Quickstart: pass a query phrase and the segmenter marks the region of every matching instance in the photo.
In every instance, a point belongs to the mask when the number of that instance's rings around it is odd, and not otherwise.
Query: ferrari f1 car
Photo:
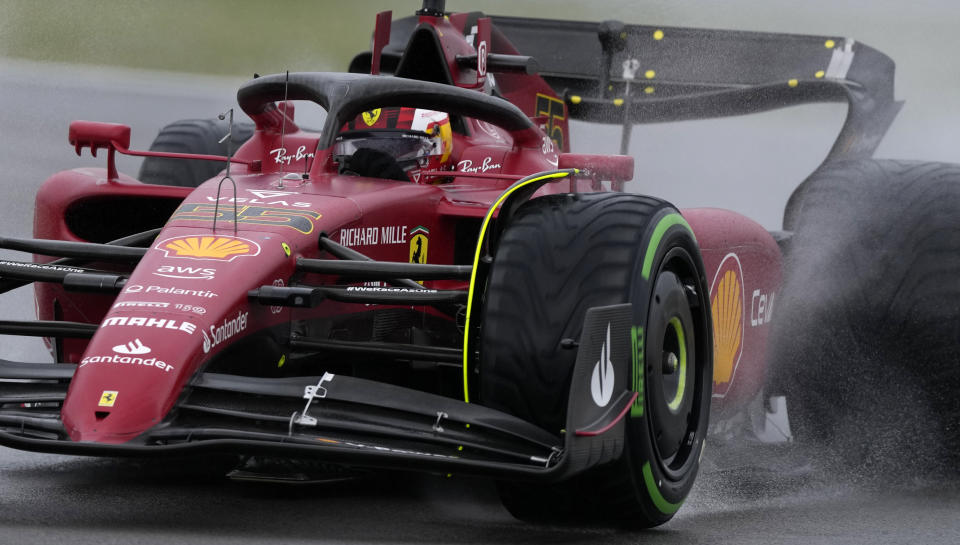
[[[415,17],[392,21],[389,12],[378,15],[372,51],[355,57],[348,73],[291,73],[257,77],[239,89],[236,101],[255,126],[214,121],[179,121],[160,133],[151,152],[129,150],[129,127],[81,120],[70,124],[69,139],[75,149],[106,150],[107,169],[79,169],[54,174],[37,193],[33,240],[2,238],[1,247],[35,254],[34,261],[0,261],[4,291],[35,282],[38,321],[0,323],[0,333],[45,337],[56,364],[0,361],[0,444],[28,450],[110,456],[146,456],[214,452],[307,459],[349,468],[387,468],[496,477],[507,509],[523,519],[577,518],[652,526],[669,520],[687,497],[697,473],[712,411],[716,424],[742,411],[761,395],[802,386],[812,414],[821,409],[809,393],[832,394],[810,383],[818,374],[767,373],[768,346],[775,317],[783,312],[782,259],[822,231],[821,211],[853,206],[840,179],[853,177],[861,194],[878,194],[868,174],[927,177],[952,166],[902,166],[868,159],[896,112],[890,59],[863,44],[839,38],[490,17],[477,13],[444,14],[443,2],[427,0]],[[733,211],[677,208],[661,199],[622,192],[635,169],[631,156],[570,153],[569,119],[624,124],[644,123],[742,114],[814,101],[847,101],[850,113],[826,164],[790,200],[786,232],[771,233]],[[295,118],[295,101],[314,102],[326,112],[321,130],[302,130]],[[139,180],[117,172],[116,153],[146,156]],[[861,305],[843,310],[868,320]]]

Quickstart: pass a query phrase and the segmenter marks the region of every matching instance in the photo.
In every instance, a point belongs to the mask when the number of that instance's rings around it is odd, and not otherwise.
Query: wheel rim
[[[681,479],[694,464],[699,454],[698,432],[704,430],[705,419],[704,404],[709,402],[709,394],[704,395],[704,389],[710,386],[704,376],[704,367],[708,355],[702,347],[701,337],[707,332],[704,295],[689,287],[697,285],[694,262],[687,251],[677,246],[664,255],[651,293],[647,319],[646,368],[648,395],[645,401],[648,416],[646,420],[656,463],[667,478]]]
[[[676,413],[682,404],[686,390],[687,353],[686,346],[686,341],[683,326],[679,317],[675,316],[669,320],[663,345],[662,372],[666,375],[677,378],[673,380],[664,380],[664,387],[675,391],[673,398],[666,403],[670,411]],[[668,393],[667,398],[671,398]]]

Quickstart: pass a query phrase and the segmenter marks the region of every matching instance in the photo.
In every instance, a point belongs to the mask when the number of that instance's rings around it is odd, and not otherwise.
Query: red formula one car
[[[289,73],[255,78],[239,89],[236,101],[255,127],[209,121],[184,121],[161,133],[152,152],[130,151],[128,126],[80,121],[70,124],[69,140],[77,149],[106,150],[107,169],[76,169],[52,175],[36,196],[35,240],[2,239],[2,247],[38,254],[33,262],[0,261],[4,290],[36,281],[37,322],[0,322],[0,333],[46,337],[57,364],[0,361],[0,393],[0,444],[22,449],[75,454],[137,456],[215,452],[315,460],[345,468],[395,468],[494,476],[510,511],[526,519],[626,520],[647,527],[668,521],[686,499],[697,473],[712,411],[716,423],[742,412],[765,388],[768,338],[781,306],[782,246],[790,239],[731,211],[677,208],[662,200],[621,191],[635,170],[632,157],[571,154],[568,119],[625,124],[739,114],[811,101],[850,100],[851,111],[832,159],[869,156],[899,105],[892,101],[892,62],[864,45],[826,38],[604,24],[593,24],[444,13],[443,2],[427,1],[415,17],[392,21],[389,12],[378,16],[372,52],[354,58],[350,73]],[[318,104],[327,116],[319,131],[301,129],[294,112],[297,100]],[[147,156],[139,181],[116,171],[115,153]],[[654,55],[665,58],[655,91],[641,70]],[[704,48],[714,60],[687,56],[689,48]],[[779,59],[755,66],[757,51]],[[792,46],[781,50],[759,46],[785,40]],[[218,154],[242,133],[243,145]]]

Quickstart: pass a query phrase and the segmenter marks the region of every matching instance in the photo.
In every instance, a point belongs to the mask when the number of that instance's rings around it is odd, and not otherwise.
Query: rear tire
[[[150,147],[150,151],[215,155],[227,156],[227,142],[218,143],[230,131],[228,121],[216,119],[189,119],[174,122],[161,129]],[[227,162],[150,157],[146,157],[143,161],[137,178],[144,183],[169,186],[196,187],[225,169]],[[232,151],[234,151],[253,135],[254,125],[249,123],[233,123]]]
[[[960,314],[960,166],[937,163],[862,160],[825,165],[799,187],[790,200],[785,214],[785,228],[794,230],[785,268],[788,273],[774,336],[774,387],[786,393],[791,427],[798,440],[830,455],[832,462],[881,474],[898,471],[908,462],[914,473],[938,470],[957,462],[960,440]]]
[[[621,458],[552,486],[501,482],[501,497],[508,510],[519,519],[538,521],[618,522],[646,528],[669,521],[688,493],[698,471],[700,450],[706,431],[712,384],[712,337],[708,297],[701,258],[691,231],[670,204],[650,197],[617,193],[550,195],[522,205],[500,239],[487,288],[481,334],[480,395],[482,403],[528,420],[558,435],[565,426],[571,375],[578,351],[562,347],[564,339],[579,340],[587,308],[630,302],[633,306],[634,334],[643,357],[640,392],[646,392],[627,416],[626,446]],[[662,357],[671,350],[678,359],[677,371],[664,372]]]

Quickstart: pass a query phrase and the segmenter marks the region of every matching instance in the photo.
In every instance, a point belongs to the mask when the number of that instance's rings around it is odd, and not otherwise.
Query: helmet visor
[[[383,130],[365,130],[361,131],[348,131],[341,134],[337,137],[334,147],[334,157],[352,156],[358,149],[371,149],[385,153],[392,157],[401,164],[435,154],[437,146],[436,139],[424,132],[417,131]]]

